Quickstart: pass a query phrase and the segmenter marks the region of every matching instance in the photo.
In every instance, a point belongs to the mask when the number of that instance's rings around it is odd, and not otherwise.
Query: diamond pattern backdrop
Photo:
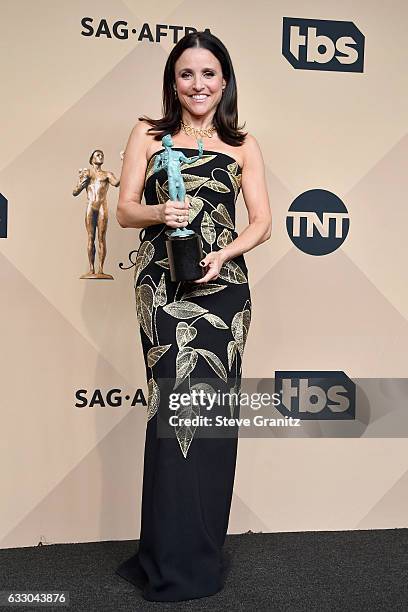
[[[1,511],[0,535],[2,547],[34,545],[43,537],[48,543],[138,538],[145,421],[144,407],[75,407],[75,391],[120,389],[123,395],[147,388],[134,304],[132,270],[120,270],[119,262],[129,265],[127,254],[138,246],[138,231],[119,228],[114,215],[118,191],[111,187],[108,196],[110,211],[106,271],[114,275],[114,282],[79,281],[86,269],[85,196],[71,197],[79,168],[87,166],[90,152],[96,147],[105,151],[105,168],[120,176],[122,150],[139,115],[159,116],[162,73],[172,38],[156,42],[81,36],[83,16],[111,24],[120,19],[139,32],[144,23],[210,28],[228,46],[238,78],[240,119],[259,142],[264,157],[273,218],[272,239],[246,255],[253,300],[253,315],[244,364],[245,377],[273,377],[275,370],[343,370],[351,377],[405,377],[407,373],[408,303],[407,263],[408,187],[407,82],[405,42],[406,2],[396,0],[390,5],[364,0],[358,3],[326,1],[210,2],[198,13],[194,3],[166,0],[158,2],[96,0],[63,2],[21,0],[2,3],[4,24],[1,60],[3,79],[0,190],[9,200],[8,238],[0,240],[3,298],[1,302],[2,441],[0,452],[4,500]],[[229,532],[388,528],[407,526],[408,478],[407,443],[405,439],[286,439],[277,434],[273,439],[241,439]],[[294,70],[281,54],[283,16],[353,21],[366,37],[365,72],[360,74]],[[294,198],[307,189],[328,189],[344,200],[350,215],[350,233],[341,248],[329,255],[315,258],[296,249],[286,233],[286,214]],[[247,224],[245,202],[239,197],[238,229]]]

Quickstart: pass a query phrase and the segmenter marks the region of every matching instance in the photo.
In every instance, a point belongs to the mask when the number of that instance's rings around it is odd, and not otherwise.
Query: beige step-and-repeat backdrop
[[[73,197],[79,169],[89,167],[89,154],[98,147],[105,155],[103,168],[121,176],[121,153],[138,115],[160,116],[163,67],[170,49],[184,32],[209,28],[229,48],[238,81],[240,119],[259,142],[264,157],[273,218],[272,239],[246,254],[253,302],[253,314],[242,374],[248,378],[293,377],[293,416],[303,411],[306,421],[300,436],[288,428],[271,427],[269,435],[241,437],[229,533],[408,527],[408,449],[403,414],[408,368],[408,166],[406,38],[407,2],[304,0],[207,1],[201,9],[192,1],[98,0],[2,0],[2,69],[0,178],[1,342],[1,503],[0,545],[5,548],[47,543],[131,539],[139,537],[141,492],[146,408],[137,400],[148,394],[134,300],[133,265],[139,230],[121,229],[115,218],[118,189],[111,185],[108,192],[109,217],[105,270],[114,280],[80,280],[87,270],[86,193]],[[335,429],[341,414],[330,406],[330,389],[324,390],[324,373],[342,373],[348,382],[369,379],[381,398],[374,407],[366,393],[363,411],[349,384],[345,427]],[[296,393],[296,375],[308,382],[316,371],[323,378],[324,406],[307,411]],[[238,232],[247,224],[246,208],[241,195],[238,201]]]

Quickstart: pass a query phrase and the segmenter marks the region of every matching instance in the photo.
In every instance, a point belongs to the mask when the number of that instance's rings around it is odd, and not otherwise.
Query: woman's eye
[[[215,73],[213,72],[207,72],[203,74],[207,77],[211,77],[215,76]],[[190,72],[186,72],[181,74],[181,77],[184,78],[191,76],[191,74]]]

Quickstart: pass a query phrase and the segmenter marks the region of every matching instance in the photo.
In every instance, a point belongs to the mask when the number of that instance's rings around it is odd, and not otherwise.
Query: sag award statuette
[[[166,247],[169,261],[170,275],[172,281],[191,281],[204,277],[205,271],[199,263],[204,258],[201,235],[185,227],[166,231]],[[168,193],[171,201],[185,202],[186,190],[180,168],[180,163],[190,164],[201,158],[203,153],[203,145],[202,140],[198,141],[199,154],[193,157],[188,158],[180,151],[172,149],[173,142],[170,134],[166,134],[162,139],[162,144],[165,150],[156,156],[153,173],[166,168],[168,176]]]
[[[109,185],[117,187],[121,181],[111,172],[100,169],[104,161],[104,154],[102,150],[96,149],[91,154],[89,161],[91,167],[80,169],[79,174],[78,182],[73,191],[73,196],[78,196],[85,188],[87,196],[87,205],[85,217],[85,223],[88,237],[87,242],[87,248],[89,267],[88,272],[82,275],[80,279],[103,279],[112,280],[113,276],[104,272],[103,268],[107,252],[106,245],[106,237],[108,222],[108,206],[106,197]],[[97,273],[95,270],[95,259],[96,249],[95,245],[96,235],[97,233],[99,263]]]

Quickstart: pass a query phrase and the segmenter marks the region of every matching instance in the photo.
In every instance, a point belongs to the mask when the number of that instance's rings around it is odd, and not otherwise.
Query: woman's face
[[[209,51],[203,48],[189,48],[183,52],[175,64],[175,82],[177,89],[178,98],[183,108],[187,110],[191,115],[199,116],[203,116],[214,113],[219,102],[222,96],[222,89],[227,82],[223,79],[221,65],[218,59]]]

